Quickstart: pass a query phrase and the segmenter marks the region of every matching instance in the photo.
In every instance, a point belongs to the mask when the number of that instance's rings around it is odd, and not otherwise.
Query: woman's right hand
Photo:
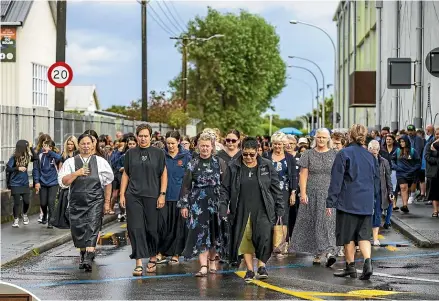
[[[81,169],[79,169],[75,172],[76,176],[88,176],[89,174],[89,169],[79,168]]]
[[[119,199],[120,206],[123,208],[126,208],[126,201],[125,196],[124,194],[120,194]]]
[[[26,170],[26,167],[18,167],[18,170],[21,172],[26,172],[27,168]]]
[[[301,194],[300,199],[300,203],[306,205],[308,204],[308,198],[306,194]]]
[[[181,214],[183,218],[187,218],[188,216],[188,209],[186,208],[182,208],[181,210]]]

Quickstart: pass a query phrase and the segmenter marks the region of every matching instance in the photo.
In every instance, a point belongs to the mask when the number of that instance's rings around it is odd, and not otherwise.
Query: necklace
[[[85,169],[88,165],[89,160],[90,161],[91,156],[89,156],[86,160],[80,155],[81,161],[83,162],[83,166]]]
[[[251,178],[254,173],[253,172],[253,170],[258,166],[256,165],[251,167],[244,163],[244,164],[249,170],[249,172],[248,177]]]

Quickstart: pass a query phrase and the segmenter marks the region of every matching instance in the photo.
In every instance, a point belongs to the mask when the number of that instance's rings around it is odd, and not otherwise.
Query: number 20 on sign
[[[50,83],[54,86],[58,88],[62,88],[68,85],[69,85],[73,78],[73,73],[72,69],[67,63],[63,62],[57,62],[52,65],[48,70],[48,72],[47,76]]]

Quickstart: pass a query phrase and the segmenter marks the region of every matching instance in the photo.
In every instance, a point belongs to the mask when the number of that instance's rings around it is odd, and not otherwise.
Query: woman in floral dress
[[[221,183],[226,166],[225,162],[212,154],[215,143],[215,138],[208,133],[202,133],[198,140],[198,145],[200,153],[198,157],[192,159],[188,165],[183,181],[180,199],[178,203],[182,216],[187,219],[186,224],[188,228],[188,234],[184,250],[182,255],[187,259],[198,255],[201,268],[196,277],[206,277],[209,269],[210,273],[216,273],[216,267],[215,256],[217,252],[221,253],[221,248],[225,248],[221,244],[220,223],[218,213],[218,206]],[[206,264],[209,259],[209,266]]]

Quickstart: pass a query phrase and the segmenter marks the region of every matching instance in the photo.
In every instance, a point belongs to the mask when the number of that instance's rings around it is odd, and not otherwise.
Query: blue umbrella
[[[291,127],[287,127],[289,128],[283,128],[278,131],[285,133],[283,134],[299,135],[303,135],[303,133],[299,130],[298,129]]]

